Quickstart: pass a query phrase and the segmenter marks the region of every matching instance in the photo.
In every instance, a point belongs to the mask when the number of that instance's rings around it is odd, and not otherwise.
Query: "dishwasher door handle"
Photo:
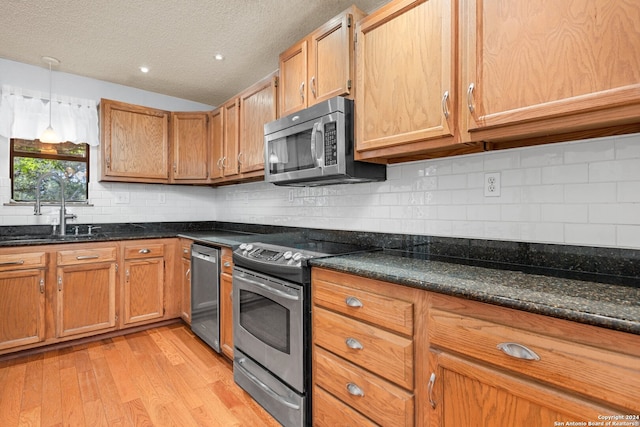
[[[192,258],[195,258],[200,259],[204,261],[209,262],[216,264],[217,262],[216,258],[209,255],[195,252],[192,253]]]

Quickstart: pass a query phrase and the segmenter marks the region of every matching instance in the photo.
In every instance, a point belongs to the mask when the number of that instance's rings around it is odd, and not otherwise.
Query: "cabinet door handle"
[[[87,255],[83,256],[77,256],[76,259],[79,260],[99,259],[99,255]]]
[[[428,395],[429,403],[434,410],[436,406],[436,402],[433,396],[433,389],[435,384],[436,376],[435,372],[431,374],[428,384]]]
[[[347,390],[351,395],[355,396],[364,397],[364,392],[360,387],[353,383],[348,383],[346,386]]]
[[[350,337],[345,340],[346,345],[350,348],[356,350],[362,350],[363,348],[363,346],[357,339]]]
[[[191,271],[190,267],[189,270],[188,268],[185,274],[186,277],[189,277]]]
[[[442,98],[442,109],[445,119],[448,119],[450,114],[448,108],[449,91],[445,91]]]
[[[151,252],[152,251],[146,248],[138,250],[139,254],[147,254]]]
[[[313,96],[317,98],[316,89],[316,85],[315,76],[312,76],[310,82],[310,86]]]
[[[471,113],[474,113],[475,109],[473,102],[473,92],[475,88],[475,84],[471,83],[468,88],[467,93],[467,104],[468,108]]]
[[[60,275],[58,278],[58,290],[59,292],[62,291],[62,279]]]
[[[359,308],[363,306],[362,302],[357,298],[352,296],[348,297],[347,297],[345,301],[346,305],[350,307]]]
[[[41,294],[44,294],[45,288],[44,281],[45,280],[41,278],[39,284],[39,289]]]
[[[243,152],[239,152],[237,156],[237,161],[239,165],[242,165],[241,157],[242,157],[244,153]]]
[[[0,265],[4,266],[15,265],[22,265],[24,264],[24,260],[15,260],[17,261],[13,261],[1,262]]]
[[[223,266],[226,267],[230,267],[231,265],[232,264],[228,261],[224,262]]]
[[[497,344],[497,348],[504,352],[506,354],[512,357],[520,359],[529,360],[540,360],[540,357],[533,351],[525,346],[524,345],[512,342],[505,342]]]
[[[300,85],[299,91],[302,103],[305,99],[304,96],[304,87],[305,85],[304,80]]]

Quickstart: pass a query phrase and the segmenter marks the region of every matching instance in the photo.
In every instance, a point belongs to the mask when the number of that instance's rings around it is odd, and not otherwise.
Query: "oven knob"
[[[292,251],[286,251],[283,256],[285,260],[289,260],[292,256],[293,255]]]
[[[239,246],[240,250],[244,250],[243,251],[245,250],[247,245],[245,244],[247,243],[243,243]]]
[[[300,261],[303,257],[304,256],[300,253],[298,252],[293,255],[293,260],[297,262],[298,261]]]
[[[245,249],[247,252],[252,250],[253,249],[253,245],[251,244],[247,244],[245,248]]]

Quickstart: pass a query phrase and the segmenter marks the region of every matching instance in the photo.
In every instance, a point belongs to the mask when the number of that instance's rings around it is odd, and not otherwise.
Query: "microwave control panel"
[[[325,123],[324,130],[324,166],[337,165],[337,123],[335,122]]]

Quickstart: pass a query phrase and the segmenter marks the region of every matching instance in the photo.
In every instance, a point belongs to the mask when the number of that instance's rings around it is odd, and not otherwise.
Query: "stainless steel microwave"
[[[354,111],[353,101],[342,97],[335,97],[296,113],[281,118],[275,121],[265,124],[265,181],[278,185],[301,186],[317,186],[322,185],[382,181],[386,180],[386,165],[363,162],[354,160]]]

